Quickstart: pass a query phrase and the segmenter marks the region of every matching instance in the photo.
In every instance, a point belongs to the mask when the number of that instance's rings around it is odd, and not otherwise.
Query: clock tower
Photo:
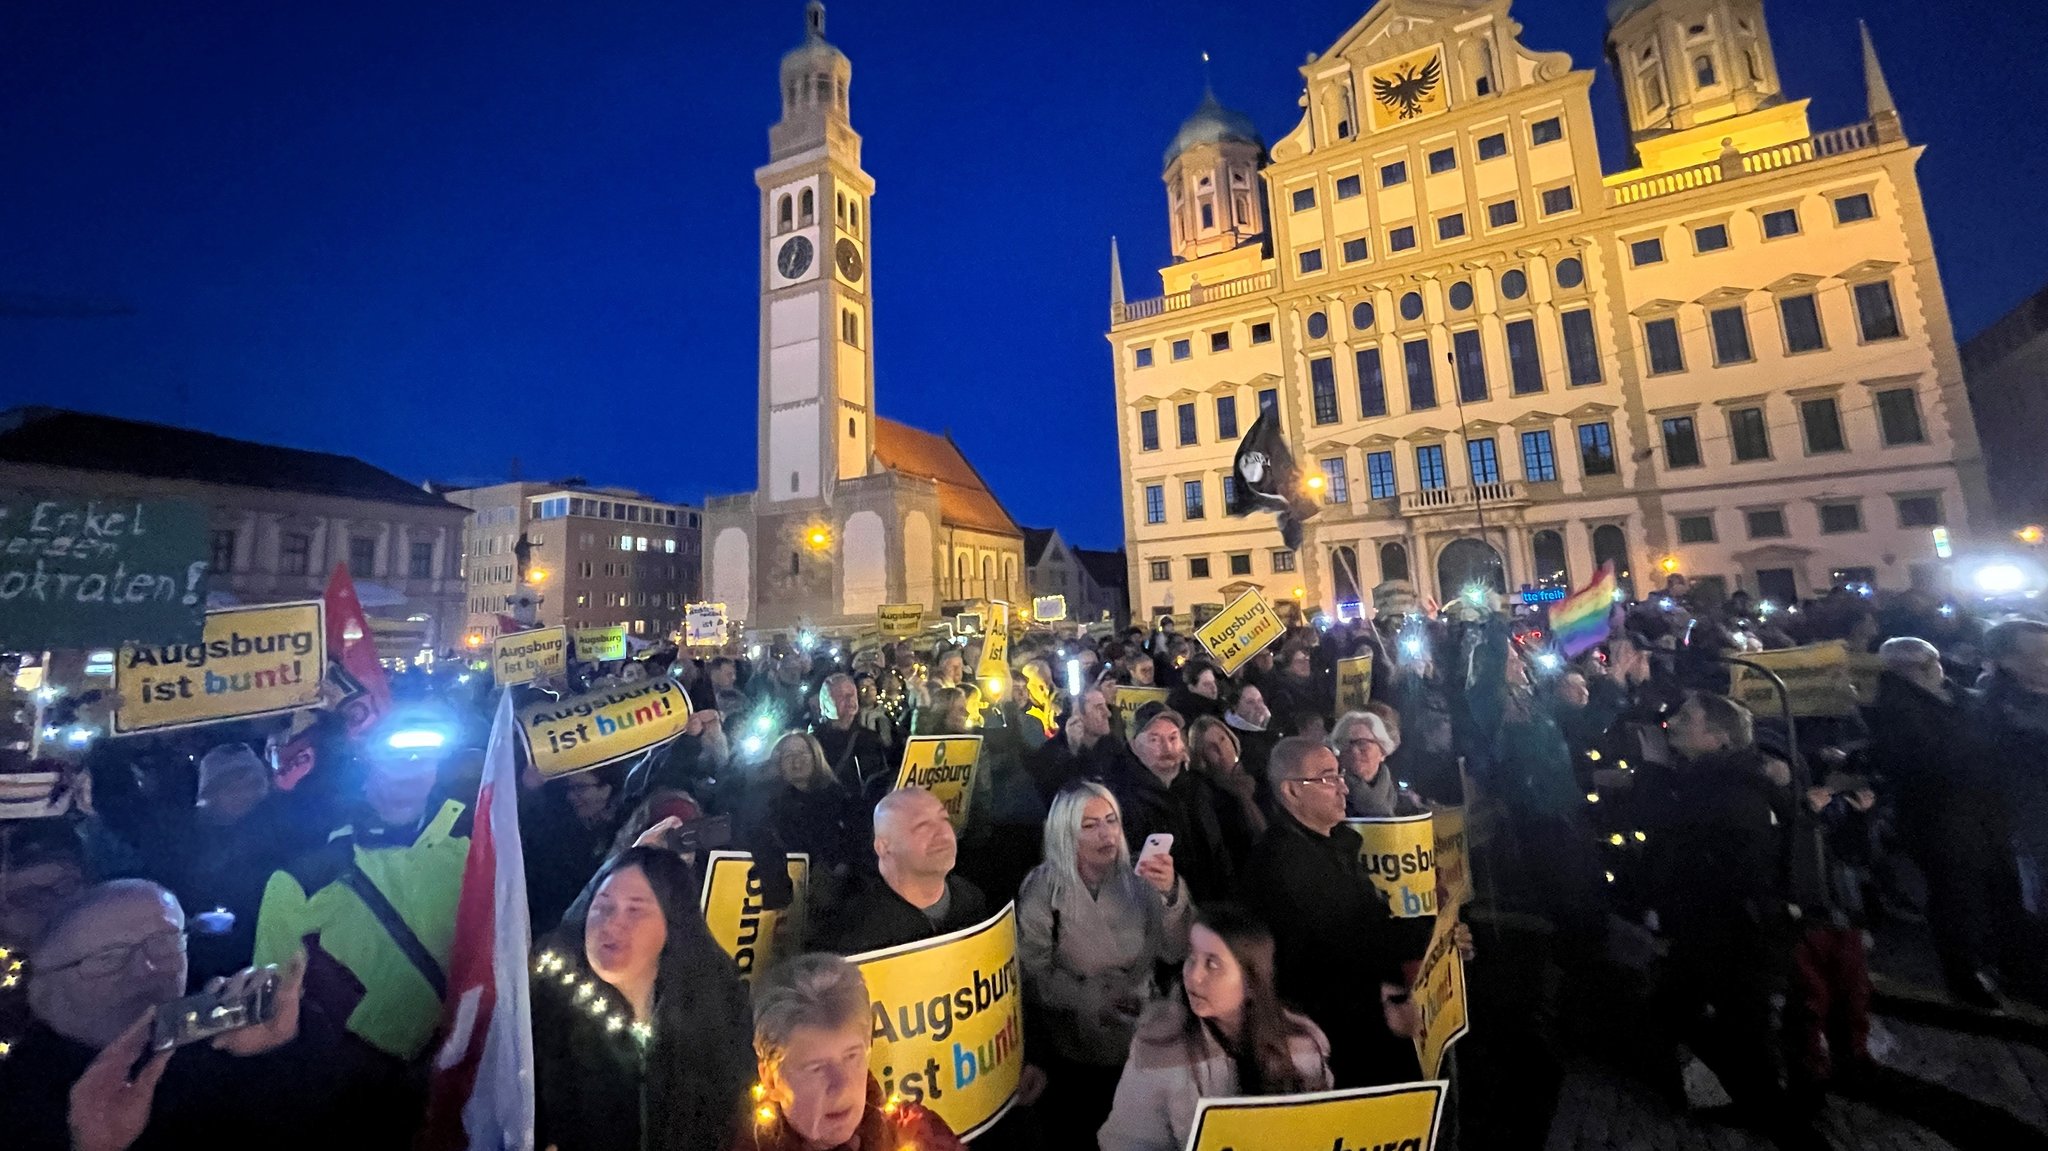
[[[874,455],[873,322],[869,285],[868,246],[873,180],[860,168],[860,138],[849,123],[850,61],[825,38],[825,5],[815,0],[807,5],[805,39],[781,61],[781,120],[770,129],[770,162],[755,171],[761,206],[761,248],[758,442],[760,511],[826,506],[837,484],[870,474]]]

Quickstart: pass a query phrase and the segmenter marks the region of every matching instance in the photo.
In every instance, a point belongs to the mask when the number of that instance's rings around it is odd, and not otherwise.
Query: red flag
[[[519,737],[511,692],[502,697],[491,733],[458,906],[449,963],[448,997],[443,1006],[443,1045],[433,1063],[424,1147],[429,1151],[467,1148],[494,1151],[532,1151],[534,1138],[534,1076],[528,966],[531,933],[517,811],[519,785],[514,744]]]
[[[331,576],[325,595],[326,640],[330,659],[338,663],[362,686],[376,712],[381,715],[390,709],[392,696],[383,666],[379,661],[373,634],[345,565],[337,564]]]

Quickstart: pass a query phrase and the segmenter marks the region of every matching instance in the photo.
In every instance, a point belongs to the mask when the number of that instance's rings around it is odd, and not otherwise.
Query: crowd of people
[[[548,780],[527,766],[518,803],[530,917],[536,1146],[560,1150],[959,1147],[931,1108],[887,1095],[869,1070],[871,1002],[854,956],[971,927],[1015,901],[1028,1062],[1015,1105],[976,1145],[1169,1151],[1184,1146],[1200,1100],[1417,1081],[1411,989],[1432,922],[1389,911],[1348,821],[1464,809],[1477,893],[1456,942],[1467,958],[1475,1024],[1451,1076],[1464,1146],[1538,1146],[1565,1052],[1589,1050],[1795,1145],[1818,1095],[1868,1071],[1871,930],[1926,919],[1955,1000],[1987,1011],[2044,994],[2044,860],[2048,860],[2048,624],[1848,585],[1794,608],[1715,598],[1678,581],[1622,610],[1601,648],[1567,660],[1541,622],[1485,597],[1373,620],[1304,622],[1230,675],[1170,623],[1106,635],[1022,633],[1001,676],[977,682],[983,644],[970,636],[864,647],[813,637],[705,660],[670,653],[509,690],[524,698],[610,676],[673,676],[694,705],[684,734],[630,761]],[[184,1146],[406,1146],[439,1122],[427,1089],[495,688],[468,672],[425,677],[367,722],[335,713],[99,741],[75,764],[33,764],[53,780],[25,817],[0,822],[0,1104],[9,1146],[97,1151]],[[773,967],[745,982],[699,912],[704,852],[807,853],[809,918]],[[1730,700],[1728,659],[1830,639],[1882,662],[1876,694],[1848,713],[1783,721]],[[982,736],[964,827],[928,791],[893,788],[910,735]],[[157,1051],[158,1010],[195,992],[237,1001],[261,982],[275,999],[266,1022]],[[1369,699],[1340,709],[1337,666],[1371,656]],[[791,906],[788,877],[762,867],[765,906]],[[1165,689],[1165,698],[1120,711],[1123,687]]]

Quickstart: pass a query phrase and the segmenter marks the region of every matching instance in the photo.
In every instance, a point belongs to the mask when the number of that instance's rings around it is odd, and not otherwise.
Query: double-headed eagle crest
[[[1375,99],[1402,120],[1413,118],[1421,112],[1425,101],[1435,92],[1442,80],[1442,62],[1440,54],[1419,65],[1412,64],[1399,67],[1390,76],[1373,78],[1372,85]]]

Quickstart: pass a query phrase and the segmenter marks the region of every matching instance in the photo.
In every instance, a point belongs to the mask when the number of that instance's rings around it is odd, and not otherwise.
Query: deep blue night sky
[[[121,319],[0,319],[0,404],[53,403],[358,455],[406,476],[472,481],[576,474],[684,500],[752,486],[756,324],[755,166],[765,159],[780,54],[801,38],[801,1],[437,4],[383,0],[138,4],[117,0],[18,0],[0,7],[0,291],[123,299],[137,312]],[[1055,523],[1084,546],[1114,546],[1120,535],[1106,319],[1107,237],[1120,234],[1131,295],[1154,295],[1165,245],[1159,154],[1201,91],[1200,51],[1214,52],[1215,89],[1276,139],[1297,123],[1298,65],[1366,11],[1366,0],[1183,0],[1169,5],[1050,0],[1031,5],[836,0],[829,31],[854,62],[853,116],[879,189],[874,211],[879,406],[883,414],[955,434],[1021,523]],[[2037,77],[2048,6],[2016,0],[1777,0],[1768,13],[1788,89],[1813,98],[1816,128],[1857,120],[1863,111],[1854,17],[1870,19],[1912,137],[1932,146],[1921,171],[1959,332],[1969,336],[2048,280],[2041,190],[2048,185],[2048,98]],[[1602,68],[1594,96],[1611,169],[1623,163],[1615,96],[1604,70],[1602,0],[1519,0],[1525,42]]]

